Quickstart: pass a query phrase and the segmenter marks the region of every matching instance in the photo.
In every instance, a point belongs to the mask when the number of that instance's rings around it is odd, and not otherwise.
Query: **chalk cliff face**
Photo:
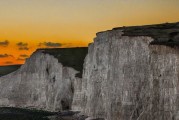
[[[56,49],[38,50],[28,59],[24,65],[22,65],[20,69],[8,75],[4,76],[0,78],[0,106],[11,107],[23,107],[40,109],[52,111],[71,109],[72,99],[73,101],[74,88],[73,84],[74,84],[75,79],[81,79],[75,76],[81,72],[75,69],[80,68],[83,64],[84,57],[86,56],[87,50],[86,48],[74,48],[66,49]],[[72,56],[81,54],[81,57],[75,58]],[[66,65],[63,61],[65,58],[68,63]],[[77,61],[77,64],[73,63],[73,61]]]
[[[98,33],[93,43],[89,45],[87,57],[87,48],[63,49],[59,50],[55,49],[49,50],[41,49],[34,53],[19,70],[0,78],[0,106],[27,107],[31,107],[39,109],[54,111],[67,109],[78,110],[92,119],[101,118],[108,120],[179,120],[179,46],[179,23],[175,23],[171,24],[166,24],[147,26],[116,28],[112,30]],[[86,59],[83,66],[84,57]]]
[[[76,110],[81,110],[85,114],[94,118],[104,118],[107,120],[179,120],[179,52],[179,48],[177,47],[179,38],[179,24],[162,24],[164,25],[139,27],[117,28],[109,31],[98,33],[94,41],[89,47],[88,54],[85,60],[83,73],[82,86],[78,93],[78,98],[80,107],[76,107]]]

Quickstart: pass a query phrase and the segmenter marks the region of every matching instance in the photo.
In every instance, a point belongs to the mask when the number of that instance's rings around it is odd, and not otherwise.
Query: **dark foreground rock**
[[[5,107],[1,107],[0,110],[0,120],[49,120],[48,117],[48,116],[52,116],[57,114],[56,112],[52,112],[40,110],[31,109],[19,108]]]
[[[85,120],[87,117],[83,115],[78,114],[81,112],[73,111],[68,111],[56,112],[52,112],[40,110],[32,109],[19,108],[7,107],[1,107],[0,110],[0,120]]]

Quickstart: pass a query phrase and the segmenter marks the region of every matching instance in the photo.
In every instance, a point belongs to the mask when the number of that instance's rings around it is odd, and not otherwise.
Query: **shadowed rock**
[[[10,65],[8,66],[0,66],[0,77],[8,74],[15,71],[20,68],[21,65]]]
[[[77,48],[57,48],[49,49],[51,48],[47,49],[40,49],[38,50],[43,51],[43,53],[51,55],[58,59],[59,62],[65,67],[69,67],[73,68],[78,71],[80,72],[76,75],[76,76],[81,78],[82,76],[83,66],[84,60],[88,51],[88,48],[86,47],[81,47]]]

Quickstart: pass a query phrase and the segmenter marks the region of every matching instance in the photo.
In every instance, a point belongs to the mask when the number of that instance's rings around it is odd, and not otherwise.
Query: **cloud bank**
[[[28,43],[27,43],[20,42],[16,44],[19,48],[19,50],[29,50],[28,45]]]
[[[13,62],[11,61],[6,61],[5,64],[13,64]]]
[[[19,58],[16,60],[21,61],[25,61],[27,59],[25,58]]]
[[[26,58],[30,57],[29,56],[25,54],[22,54],[18,57]]]
[[[14,57],[12,56],[14,55],[6,54],[0,54],[0,58]]]
[[[9,45],[9,41],[7,40],[3,41],[0,41],[0,46],[7,47]]]
[[[49,42],[45,42],[43,43],[39,43],[40,48],[41,46],[50,47],[61,47],[63,45],[60,43]]]

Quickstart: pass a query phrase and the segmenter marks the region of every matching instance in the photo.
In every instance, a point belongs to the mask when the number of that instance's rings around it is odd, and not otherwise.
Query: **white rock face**
[[[177,47],[179,44],[179,23],[174,24],[165,24],[150,26],[129,27],[117,28],[109,31],[98,33],[93,43],[89,45],[88,54],[85,59],[82,79],[80,74],[77,75],[78,71],[74,69],[82,70],[83,57],[80,62],[77,58],[80,58],[82,54],[86,55],[83,50],[77,51],[72,54],[68,51],[63,54],[65,56],[59,64],[58,51],[49,52],[55,55],[58,59],[49,54],[46,54],[42,51],[38,51],[32,55],[22,67],[17,71],[6,76],[0,78],[0,106],[27,107],[31,107],[40,109],[53,111],[69,109],[80,111],[85,115],[90,116],[88,119],[99,120],[124,120],[179,120],[179,47]],[[82,64],[76,65],[77,62]],[[60,63],[64,62],[64,66]]]
[[[78,96],[79,102],[78,101],[79,106],[73,109],[83,111],[83,113],[93,118],[104,118],[107,120],[179,120],[179,105],[178,107],[179,99],[179,82],[178,78],[179,74],[179,47],[174,47],[162,45],[149,45],[154,40],[150,37],[140,36],[136,37],[132,36],[122,36],[123,33],[121,29],[98,33],[96,39],[95,37],[94,43],[89,46],[88,54],[85,60],[84,68],[83,72],[82,87],[78,92],[76,96]]]
[[[70,109],[72,103],[73,95],[73,82],[76,78],[75,79],[75,74],[79,72],[74,69],[69,67],[65,67],[60,63],[59,63],[57,59],[50,55],[42,53],[43,52],[39,50],[32,55],[20,69],[10,74],[0,78],[0,106],[11,107],[23,107],[40,109],[52,111],[56,111],[64,109]]]

